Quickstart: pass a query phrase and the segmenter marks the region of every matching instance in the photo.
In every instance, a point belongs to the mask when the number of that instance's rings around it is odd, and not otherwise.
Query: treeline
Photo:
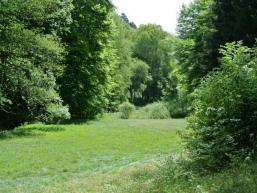
[[[79,119],[92,119],[105,111],[113,112],[118,110],[118,106],[124,102],[129,101],[136,105],[141,106],[176,95],[176,77],[172,75],[174,60],[174,44],[175,37],[164,31],[160,26],[151,24],[138,27],[130,21],[125,14],[117,15],[112,4],[109,0],[80,0],[76,1],[66,0],[7,0],[0,2],[0,116],[0,128],[5,129],[12,128],[27,122],[39,121],[50,123],[72,118]]]
[[[118,32],[115,38],[115,48],[117,49],[118,65],[116,76],[118,77],[115,78],[118,88],[115,88],[116,96],[113,92],[113,97],[119,100],[112,99],[111,101],[117,105],[116,107],[112,106],[113,110],[117,110],[117,109],[118,105],[127,100],[137,106],[143,106],[147,104],[162,100],[167,97],[175,95],[176,89],[176,78],[173,74],[173,68],[175,64],[174,49],[175,36],[172,35],[162,30],[161,26],[152,24],[142,25],[138,28],[136,28],[132,21],[131,23],[125,14],[121,16],[115,16],[115,21]]]
[[[37,121],[50,122],[54,122],[65,119],[74,118],[92,118],[102,110],[106,104],[105,97],[109,89],[109,82],[111,82],[111,72],[114,68],[114,49],[111,42],[113,5],[109,1],[101,0],[97,1],[89,0],[79,0],[75,1],[65,0],[18,0],[12,1],[8,0],[6,1],[0,1],[0,100],[0,127],[4,129],[12,128],[25,122]]]

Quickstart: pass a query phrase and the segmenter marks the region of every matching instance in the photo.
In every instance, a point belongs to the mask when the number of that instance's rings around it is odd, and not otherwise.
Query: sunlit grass
[[[84,192],[81,190],[69,190],[69,184],[87,184],[87,188],[92,186],[92,193],[103,188],[99,183],[101,176],[114,176],[115,172],[123,170],[124,174],[128,171],[124,168],[129,168],[156,160],[160,159],[169,154],[179,151],[180,147],[180,138],[176,133],[185,127],[186,121],[182,119],[174,120],[123,120],[108,116],[98,121],[94,121],[86,123],[80,122],[72,123],[64,125],[44,125],[38,124],[21,127],[11,133],[2,134],[0,137],[0,192],[65,192],[66,188],[70,192]],[[77,186],[82,188],[82,185]],[[85,190],[86,192],[91,190]]]

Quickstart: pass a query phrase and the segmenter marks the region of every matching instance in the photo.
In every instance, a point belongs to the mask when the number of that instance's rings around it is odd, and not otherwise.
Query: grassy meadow
[[[38,192],[120,192],[112,188],[122,188],[124,192],[124,185],[130,187],[131,175],[139,180],[142,174],[151,172],[155,167],[155,163],[169,155],[180,151],[180,136],[176,133],[186,127],[186,121],[182,119],[150,120],[123,120],[119,119],[114,116],[106,116],[97,121],[68,123],[61,125],[46,125],[38,124],[23,126],[12,132],[2,133],[0,137],[0,192],[19,192],[23,193]],[[119,180],[124,182],[119,185]],[[144,179],[148,175],[143,175]],[[112,187],[113,182],[116,186]]]

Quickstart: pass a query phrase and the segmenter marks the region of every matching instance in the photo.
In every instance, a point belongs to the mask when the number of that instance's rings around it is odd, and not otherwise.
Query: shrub
[[[0,30],[0,35],[3,39],[4,43],[0,43],[0,52],[3,52],[5,56],[0,59],[3,61],[0,66],[0,82],[5,84],[0,84],[0,128],[4,129],[11,129],[25,122],[40,121],[69,118],[68,108],[62,105],[62,100],[58,93],[58,89],[57,80],[61,75],[64,67],[62,62],[63,60],[63,55],[65,51],[62,45],[54,36],[39,34],[39,30],[32,30],[26,29],[24,25],[18,24],[7,26]],[[59,112],[53,112],[53,105],[56,108],[60,108]]]
[[[148,118],[153,119],[165,119],[170,118],[170,115],[167,107],[164,103],[158,102],[151,104],[146,107],[147,110],[148,108]]]
[[[128,102],[126,102],[122,104],[119,106],[119,111],[121,114],[121,118],[124,119],[128,119],[131,115],[134,110],[135,110],[135,106],[132,104]]]
[[[133,116],[133,118],[144,119],[166,119],[170,118],[170,114],[168,109],[166,105],[167,104],[165,104],[161,102],[155,102],[157,103],[153,103],[139,109]]]
[[[242,46],[242,43],[232,43],[225,46],[221,51],[223,57],[221,60],[221,68],[215,71],[202,81],[201,85],[194,93],[195,99],[192,106],[193,113],[189,119],[189,133],[185,137],[190,156],[193,160],[205,165],[207,169],[215,169],[220,168],[229,163],[235,158],[245,158],[249,159],[257,149],[257,62],[256,48],[250,48]]]

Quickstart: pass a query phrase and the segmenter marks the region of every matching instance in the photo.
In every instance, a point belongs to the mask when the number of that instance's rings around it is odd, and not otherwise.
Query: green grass
[[[174,120],[123,120],[108,116],[98,121],[94,121],[87,123],[78,123],[62,125],[48,125],[48,126],[37,124],[20,127],[13,132],[0,135],[0,191],[5,193],[12,192],[88,192],[119,192],[119,183],[124,182],[131,182],[130,177],[135,172],[141,171],[145,168],[153,168],[152,163],[161,159],[168,154],[180,151],[180,139],[176,132],[186,127],[186,121],[182,119]],[[111,190],[112,186],[110,186],[110,181],[115,181],[116,190]],[[121,188],[125,184],[120,184]]]

